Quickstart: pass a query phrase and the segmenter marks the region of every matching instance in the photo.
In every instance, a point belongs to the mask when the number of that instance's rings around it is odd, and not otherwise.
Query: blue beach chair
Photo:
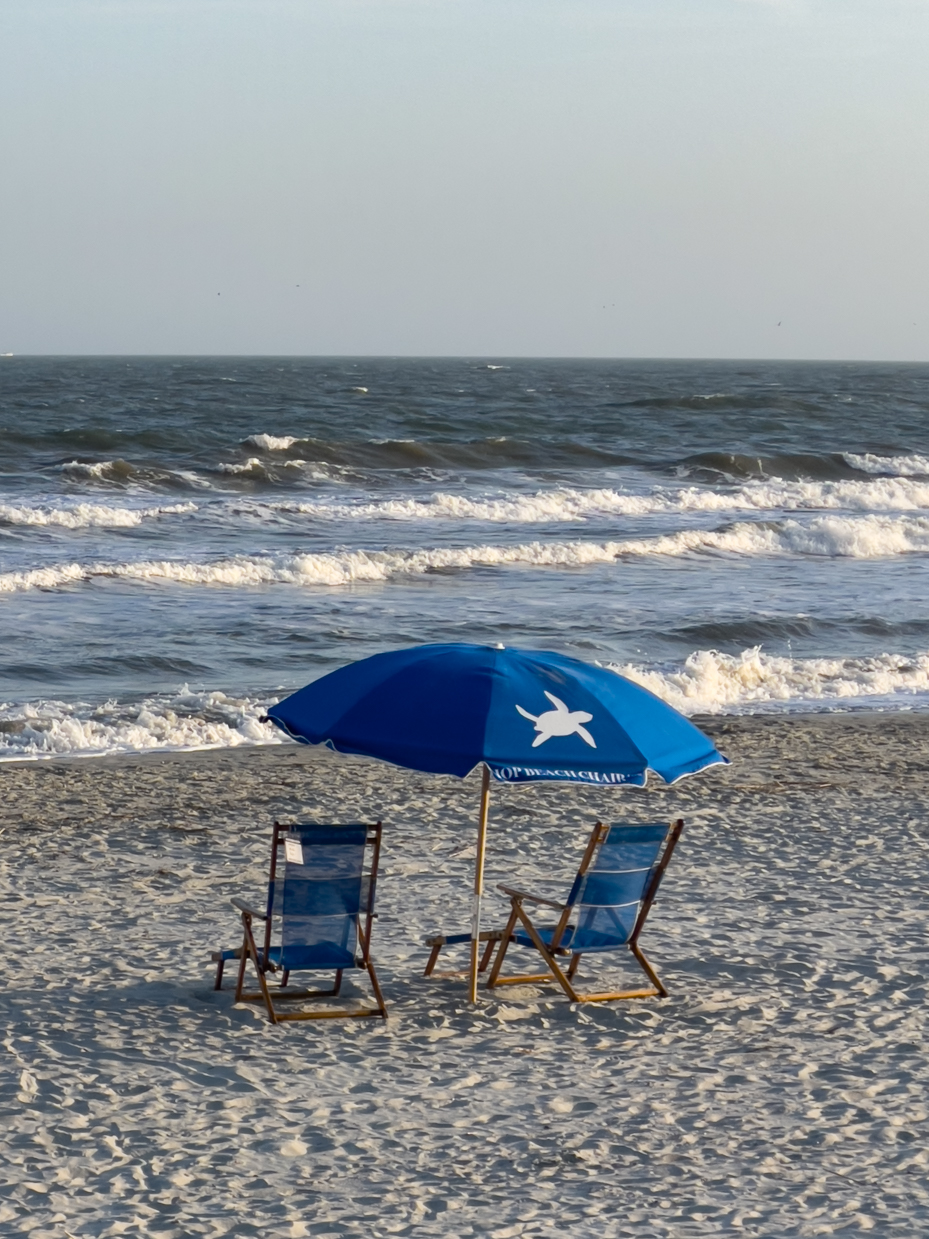
[[[638,939],[683,828],[683,820],[669,825],[595,824],[567,901],[561,903],[504,885],[498,886],[511,900],[511,910],[487,984],[489,989],[504,985],[557,981],[572,1002],[593,1002],[667,995],[666,989],[640,949]],[[575,989],[574,978],[583,955],[628,949],[651,982],[651,988],[583,994]],[[502,976],[501,971],[510,944],[536,949],[549,969],[544,973]],[[525,903],[554,910],[560,914],[555,924],[537,926],[526,910]],[[570,956],[567,969],[558,963]]]
[[[240,900],[231,901],[240,912],[243,929],[243,944],[239,950],[214,953],[217,964],[216,989],[221,989],[224,964],[233,957],[239,961],[235,1001],[264,1001],[271,1023],[287,1020],[388,1016],[370,955],[370,945],[382,825],[285,825],[274,823],[267,909],[263,914]],[[276,1003],[338,995],[344,970],[355,967],[367,970],[377,1008],[299,1011],[280,1011]],[[289,988],[291,972],[335,971],[334,986],[326,991]],[[245,990],[246,969],[250,959],[256,973],[259,989]],[[257,945],[254,922],[264,922],[263,942]],[[270,988],[268,975],[280,973],[280,985]]]

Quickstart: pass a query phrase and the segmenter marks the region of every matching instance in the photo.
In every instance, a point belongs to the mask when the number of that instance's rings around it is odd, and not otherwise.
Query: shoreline
[[[742,738],[746,733],[756,732],[771,735],[806,728],[827,733],[833,730],[922,727],[929,733],[929,706],[924,709],[885,710],[864,708],[847,710],[797,711],[775,713],[692,715],[687,719],[716,742],[723,744],[726,737]],[[116,767],[126,764],[177,760],[246,759],[259,753],[274,761],[272,754],[321,752],[325,745],[310,746],[296,742],[283,735],[279,743],[250,743],[183,748],[155,748],[116,752],[83,752],[0,759],[0,771],[57,767],[81,766],[86,763],[102,767]],[[340,760],[365,761],[369,759],[338,754]],[[649,781],[653,783],[660,778],[652,773]]]
[[[464,777],[420,773],[371,759],[334,753],[326,747],[285,743],[188,750],[161,750],[83,757],[69,756],[5,763],[0,768],[0,830],[24,822],[104,824],[101,819],[115,813],[119,821],[134,820],[144,829],[169,820],[180,825],[186,812],[204,826],[263,821],[345,812],[349,807],[356,820],[371,820],[408,801],[411,786],[436,803],[436,815],[444,822],[471,819],[479,769]],[[795,797],[831,788],[872,800],[875,796],[901,793],[901,775],[909,779],[914,797],[929,802],[929,712],[850,712],[817,714],[713,716],[694,719],[730,761],[668,786],[652,773],[645,788],[595,786],[567,783],[494,784],[494,812],[522,804],[559,805],[570,820],[651,814],[660,809],[670,817],[694,813],[724,816],[741,797]]]

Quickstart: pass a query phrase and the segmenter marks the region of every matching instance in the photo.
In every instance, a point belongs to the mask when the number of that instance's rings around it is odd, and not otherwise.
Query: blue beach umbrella
[[[490,782],[567,781],[605,786],[644,785],[650,769],[668,783],[726,760],[707,737],[675,710],[642,687],[609,670],[554,653],[464,644],[431,644],[375,655],[340,668],[284,699],[268,711],[269,718],[298,742],[325,744],[339,752],[373,757],[414,770],[465,776],[482,763],[483,775],[472,924],[471,998],[476,1001],[478,939]]]

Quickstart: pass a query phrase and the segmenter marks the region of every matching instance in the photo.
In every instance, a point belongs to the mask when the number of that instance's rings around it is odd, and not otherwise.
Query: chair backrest
[[[272,935],[279,927],[283,970],[352,968],[356,961],[360,916],[367,918],[362,930],[362,950],[367,950],[374,899],[381,827],[377,826],[301,824],[285,826],[275,823],[268,901],[266,952],[270,947]],[[299,844],[300,860],[287,857],[288,844]]]
[[[595,830],[567,902],[576,914],[573,929],[566,929],[560,944],[576,952],[590,952],[614,949],[628,944],[647,913],[683,824],[633,825],[616,823],[608,826],[599,826],[599,839]]]

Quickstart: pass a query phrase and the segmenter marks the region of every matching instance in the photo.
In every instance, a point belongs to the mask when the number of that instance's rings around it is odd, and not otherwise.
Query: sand
[[[516,988],[469,1008],[462,982],[421,979],[427,932],[466,927],[478,781],[431,778],[295,747],[7,765],[0,769],[0,887],[5,915],[0,1233],[33,1235],[509,1236],[898,1235],[929,1233],[926,896],[929,717],[900,714],[706,720],[733,765],[664,789],[612,791],[541,785],[494,790],[487,881],[567,882],[593,819],[661,820],[683,815],[688,825],[642,942],[671,990],[670,998],[574,1009],[552,989]],[[211,949],[238,943],[231,895],[260,899],[273,817],[385,820],[385,846],[374,951],[391,1019],[271,1027],[260,1012],[212,990]],[[499,920],[503,904],[491,902],[486,919]]]

